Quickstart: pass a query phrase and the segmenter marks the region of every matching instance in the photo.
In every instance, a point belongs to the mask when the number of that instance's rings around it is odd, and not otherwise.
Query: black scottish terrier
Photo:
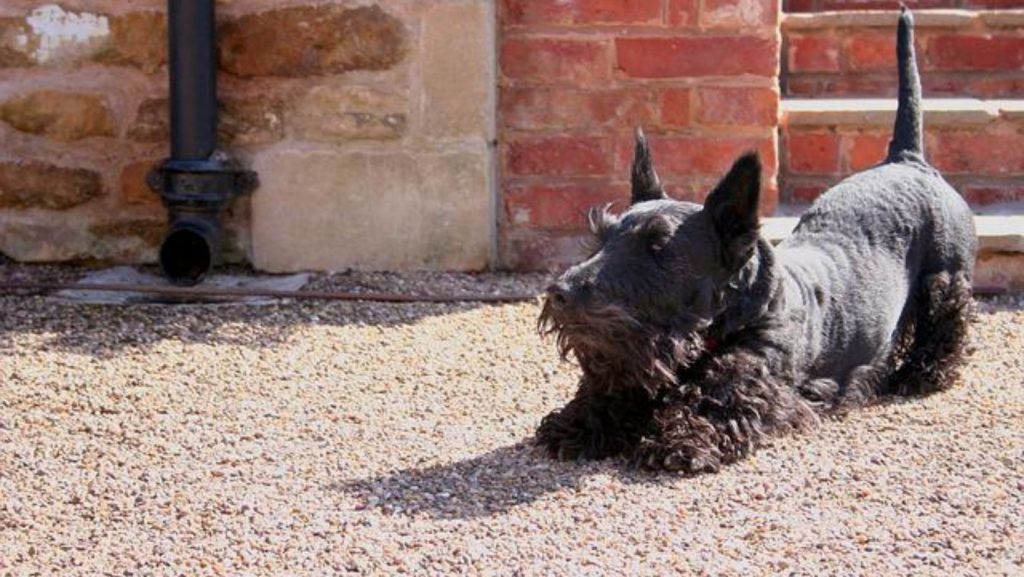
[[[639,129],[632,172],[632,205],[623,215],[613,215],[605,208],[591,210],[590,224],[599,246],[593,256],[568,270],[548,289],[539,322],[541,330],[555,334],[562,357],[575,356],[583,372],[579,388],[571,403],[543,418],[535,440],[558,458],[601,458],[625,453],[636,466],[694,473],[715,470],[750,453],[768,437],[811,427],[820,415],[866,404],[884,395],[927,394],[951,386],[964,347],[971,308],[971,276],[977,247],[972,215],[966,203],[924,159],[919,78],[914,54],[911,15],[904,9],[899,18],[897,45],[900,89],[894,132],[884,163],[846,179],[827,191],[802,217],[792,235],[775,249],[759,235],[758,208],[761,164],[754,152],[740,157],[702,205],[668,199],[655,172],[647,142]]]

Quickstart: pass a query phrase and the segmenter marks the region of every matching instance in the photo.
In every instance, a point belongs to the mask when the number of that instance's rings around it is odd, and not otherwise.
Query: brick
[[[575,85],[607,80],[610,76],[610,58],[607,45],[603,41],[595,40],[567,40],[544,38],[518,38],[507,40],[503,45],[501,51],[501,70],[506,77],[519,80],[537,80]]]
[[[820,0],[817,10],[824,11],[880,10],[892,10],[897,5],[889,0]],[[959,8],[958,0],[904,0],[903,4],[912,10],[934,8]]]
[[[687,89],[666,89],[661,92],[659,101],[662,124],[668,127],[680,127],[689,125],[691,121],[691,90]]]
[[[1020,154],[1024,147],[1024,134],[1016,133],[996,133],[990,130],[984,133],[957,131],[930,131],[926,136],[926,152],[931,163],[942,172],[953,174],[994,175],[1024,175],[1024,154]]]
[[[586,256],[584,239],[588,238],[589,234],[572,234],[523,230],[517,230],[512,234],[506,234],[502,244],[502,263],[507,268],[518,271],[538,271],[551,272],[562,271]]]
[[[626,186],[601,182],[592,184],[552,185],[545,184],[537,185],[514,186],[505,191],[506,221],[509,226],[536,229],[585,231],[587,227],[586,213],[591,207],[613,202],[626,203],[629,192]]]
[[[863,134],[848,135],[849,142],[847,150],[847,164],[849,173],[860,171],[876,165],[884,159],[888,151],[889,135],[873,134]]]
[[[662,78],[751,75],[774,76],[778,68],[776,44],[774,40],[751,37],[676,37],[672,38],[616,38],[616,48],[619,68],[628,76],[638,78]]]
[[[816,11],[816,0],[784,0],[783,5],[783,11],[787,13],[804,13]]]
[[[502,119],[507,127],[523,130],[566,129],[585,127],[605,127],[628,128],[636,125],[655,126],[659,124],[660,108],[657,95],[652,89],[640,88],[590,91],[564,88],[534,87],[513,87],[503,90],[501,99]]]
[[[1001,98],[1005,99],[1018,98],[1024,93],[1024,79],[1020,78],[981,77],[968,80],[964,79],[953,93],[960,95],[968,95],[980,98]]]
[[[963,193],[969,204],[980,206],[1012,202],[1019,202],[1024,201],[1024,186],[1015,186],[1011,185],[997,186],[970,185],[963,188]]]
[[[775,152],[771,138],[713,136],[672,136],[664,137],[649,135],[656,168],[661,176],[684,178],[688,181],[705,178],[714,181],[723,176],[739,155],[750,150],[757,150],[760,154],[768,177],[774,176]],[[632,142],[624,140],[619,145],[617,170],[626,175],[632,159]]]
[[[679,28],[692,27],[697,25],[699,8],[698,0],[669,0],[667,11],[667,18],[668,22],[671,26]]]
[[[793,35],[788,38],[787,59],[789,72],[835,72],[839,70],[839,55],[840,51],[839,40],[834,36],[807,36]]]
[[[1022,7],[1020,0],[964,0],[963,4],[963,8],[978,9],[1018,9]]]
[[[790,132],[784,140],[787,154],[789,170],[794,173],[807,174],[837,174],[839,167],[839,136],[832,132]]]
[[[776,213],[778,209],[780,201],[780,195],[777,180],[770,177],[763,178],[762,183],[758,214],[763,217],[772,215]]]
[[[596,137],[552,137],[548,138],[530,138],[513,141],[509,144],[507,152],[507,168],[509,174],[525,176],[529,175],[570,176],[601,175],[609,174],[612,169],[612,157],[607,140]]]
[[[710,29],[730,29],[773,26],[777,19],[777,6],[773,0],[704,0],[703,7],[700,13],[701,26]]]
[[[808,185],[798,185],[789,187],[788,194],[788,201],[798,204],[809,204],[816,200],[828,187],[824,184],[812,184]]]
[[[844,40],[844,51],[847,64],[851,70],[860,71],[872,71],[881,70],[888,71],[896,69],[895,43],[892,34],[873,34],[862,32]]]
[[[944,71],[961,71],[1008,70],[1019,71],[1024,65],[1024,37],[994,36],[990,37],[980,36],[967,36],[946,35],[933,37],[929,43],[925,58],[926,68]]]
[[[697,105],[696,118],[701,124],[720,125],[776,126],[778,117],[778,93],[770,88],[759,87],[757,88],[701,88],[697,90]]]
[[[574,24],[647,24],[661,22],[661,0],[504,0],[505,15],[506,19],[504,24],[519,25]]]

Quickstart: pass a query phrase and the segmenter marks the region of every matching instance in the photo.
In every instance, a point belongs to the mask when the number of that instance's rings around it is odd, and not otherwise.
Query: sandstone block
[[[151,190],[145,181],[147,173],[159,164],[159,160],[151,160],[132,163],[122,169],[120,177],[120,201],[126,205],[133,206],[149,207],[156,211],[163,206],[159,195]]]
[[[407,110],[409,105],[407,95],[365,87],[322,85],[312,89],[287,113],[290,127],[299,138],[316,141],[336,141],[370,139],[375,140],[390,140],[399,138],[406,134],[408,126]]]
[[[38,7],[24,17],[9,17],[0,19],[0,67],[47,66],[69,66],[91,61],[138,67],[148,73],[156,72],[166,61],[166,15],[156,11],[136,12],[115,16],[88,12],[67,10],[55,4],[47,4]]]
[[[77,168],[68,168],[37,162],[0,162],[0,208],[37,208],[61,210],[82,204],[101,195],[103,190],[100,174],[90,170]]]
[[[0,104],[0,119],[20,131],[45,136],[62,141],[74,141],[91,137],[109,137],[115,135],[114,120],[105,100],[101,95],[73,93],[44,90],[30,93],[7,101]]]
[[[476,136],[489,139],[492,112],[494,67],[493,46],[489,31],[489,12],[483,2],[449,3],[435,5],[425,16],[424,24],[422,58],[422,71],[424,94],[423,123],[427,134],[443,137]]]
[[[257,268],[270,271],[369,269],[429,269],[478,270],[487,265],[491,240],[491,206],[487,152],[427,153],[400,152],[375,154],[324,149],[318,151],[300,150],[272,150],[257,156],[253,167],[261,174],[262,184],[252,197],[252,261]]]
[[[221,146],[263,144],[277,141],[284,137],[284,103],[279,99],[271,97],[257,97],[253,98],[228,98],[221,101],[219,107],[218,141]]]
[[[297,77],[301,76],[335,74],[355,70],[383,70],[391,68],[403,59],[407,51],[407,33],[402,22],[376,5],[353,8],[325,5],[291,7],[243,16],[222,26],[219,32],[220,65],[225,70],[240,77],[269,76]]]
[[[170,135],[169,120],[169,100],[165,98],[152,98],[144,101],[140,104],[133,122],[128,131],[128,137],[134,140],[142,142],[156,142],[167,141]]]
[[[89,226],[89,232],[101,243],[108,243],[112,241],[136,239],[148,248],[157,248],[161,242],[167,226],[165,220],[148,218],[131,218],[122,220],[116,220],[95,223]]]
[[[155,73],[167,60],[167,49],[168,43],[166,14],[159,12],[136,12],[110,18],[110,37],[103,50],[96,55],[95,61],[121,65],[134,66],[148,73]]]
[[[87,258],[90,257],[91,238],[86,231],[77,226],[69,226],[67,222],[34,220],[29,222],[18,220],[5,222],[0,221],[0,253],[20,262],[56,262]]]

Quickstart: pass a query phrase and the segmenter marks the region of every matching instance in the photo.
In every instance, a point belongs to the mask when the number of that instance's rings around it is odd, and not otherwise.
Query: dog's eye
[[[640,225],[637,230],[637,236],[644,244],[647,250],[652,253],[657,253],[666,247],[671,237],[671,227],[667,220],[660,216],[656,216],[649,219]]]

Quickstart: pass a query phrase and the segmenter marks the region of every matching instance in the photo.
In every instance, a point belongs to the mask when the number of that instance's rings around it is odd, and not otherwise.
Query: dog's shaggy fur
[[[824,414],[870,403],[885,394],[927,394],[950,386],[964,346],[971,303],[971,275],[976,247],[972,216],[965,202],[923,158],[920,84],[914,59],[911,14],[902,12],[897,35],[900,87],[897,117],[887,159],[881,165],[848,178],[829,190],[803,215],[792,236],[775,249],[759,236],[757,215],[761,165],[755,153],[740,157],[703,206],[667,199],[654,168],[646,140],[639,130],[632,174],[632,207],[620,216],[601,208],[591,212],[591,227],[599,244],[593,256],[568,270],[548,291],[540,320],[541,329],[555,334],[563,357],[575,357],[583,372],[576,398],[542,420],[535,440],[559,458],[601,458],[624,453],[638,466],[691,472],[712,471],[751,452],[769,436],[809,428]]]

